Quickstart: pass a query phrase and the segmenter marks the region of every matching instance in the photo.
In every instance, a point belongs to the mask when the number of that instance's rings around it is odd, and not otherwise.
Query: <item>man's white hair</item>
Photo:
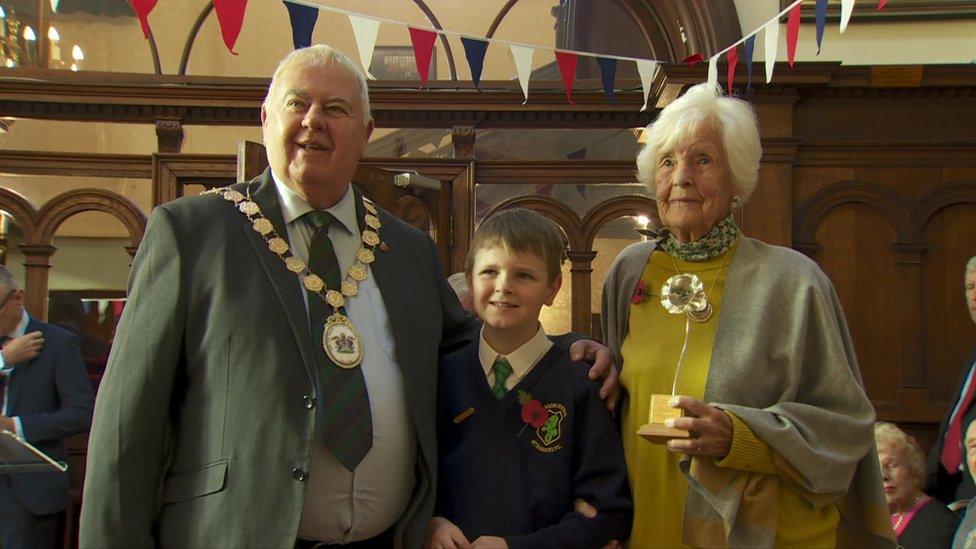
[[[971,272],[976,271],[976,256],[973,256],[967,261],[964,273],[967,274]]]
[[[637,156],[638,179],[653,192],[655,188],[655,176],[662,151],[671,150],[679,142],[695,134],[701,127],[710,125],[722,135],[722,144],[726,154],[736,195],[744,202],[751,196],[757,182],[762,152],[757,120],[751,105],[743,100],[722,96],[721,88],[703,83],[689,88],[686,93],[664,108],[653,123],[646,128],[647,143]]]
[[[336,66],[345,70],[356,79],[360,94],[360,98],[364,115],[364,123],[369,121],[371,117],[371,112],[366,79],[358,64],[342,52],[327,45],[320,44],[292,51],[280,61],[273,75],[264,103],[266,109],[276,90],[280,76],[286,68],[294,64],[300,64],[311,67],[327,65]]]

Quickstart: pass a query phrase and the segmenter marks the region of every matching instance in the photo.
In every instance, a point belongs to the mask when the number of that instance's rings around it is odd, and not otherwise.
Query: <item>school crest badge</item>
[[[557,403],[550,403],[545,405],[545,409],[548,413],[548,417],[545,423],[537,429],[531,443],[539,452],[550,453],[558,451],[563,447],[560,442],[562,438],[562,423],[568,415],[568,410],[564,405]]]

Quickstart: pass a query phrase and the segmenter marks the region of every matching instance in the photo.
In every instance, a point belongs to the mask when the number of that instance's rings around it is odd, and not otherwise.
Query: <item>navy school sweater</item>
[[[504,536],[510,548],[541,547],[598,548],[613,539],[624,540],[630,535],[632,508],[621,441],[613,419],[598,396],[599,383],[588,379],[589,364],[572,362],[565,351],[554,346],[501,401],[492,394],[479,359],[477,341],[443,358],[439,369],[437,425],[439,457],[436,515],[445,517],[459,527],[470,542],[483,535]],[[519,391],[526,391],[556,418],[537,430],[522,421]],[[589,520],[574,511],[574,499],[582,498],[597,508],[598,516]]]

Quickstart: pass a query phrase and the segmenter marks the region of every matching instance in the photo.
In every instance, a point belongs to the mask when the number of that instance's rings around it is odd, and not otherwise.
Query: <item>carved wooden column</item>
[[[452,133],[452,144],[454,148],[454,154],[455,158],[470,158],[474,156],[474,147],[476,136],[476,129],[472,126],[454,126]]]
[[[920,322],[923,316],[921,299],[924,292],[922,286],[922,273],[923,261],[927,246],[923,243],[911,243],[897,242],[892,245],[896,253],[896,290],[897,308],[899,319],[899,333],[896,339],[901,348],[900,356],[901,370],[901,387],[927,387],[925,376],[926,368]]]
[[[763,151],[758,183],[750,199],[737,214],[737,220],[746,235],[772,244],[790,247],[792,241],[792,194],[793,184],[792,169],[797,154],[798,140],[794,135],[794,107],[799,98],[797,90],[780,90],[775,93],[765,90],[751,98],[759,120]]]
[[[571,264],[572,294],[571,298],[572,330],[577,333],[591,335],[591,321],[590,323],[592,261],[595,257],[597,252],[593,251],[571,251],[567,254]]]
[[[763,140],[763,157],[759,173],[759,180],[749,201],[737,213],[737,221],[747,236],[772,244],[789,247],[792,242],[792,167],[797,149],[797,140],[791,138]]]
[[[20,244],[20,248],[25,257],[25,279],[24,283],[25,293],[25,305],[32,316],[42,321],[47,319],[47,307],[50,264],[51,257],[57,249],[52,245],[40,245]]]
[[[183,142],[184,134],[180,120],[170,119],[168,120],[156,120],[156,131],[158,152],[171,153],[179,153]]]

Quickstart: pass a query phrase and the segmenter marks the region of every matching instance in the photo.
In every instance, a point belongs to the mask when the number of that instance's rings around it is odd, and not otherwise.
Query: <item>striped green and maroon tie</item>
[[[325,443],[333,454],[348,470],[353,471],[371,447],[373,436],[369,401],[361,366],[351,369],[338,368],[324,352],[321,339],[326,319],[334,312],[318,295],[308,291],[309,315],[313,341],[320,372],[320,392],[319,405],[323,407]],[[327,212],[314,210],[302,216],[315,230],[309,245],[309,269],[322,278],[328,289],[339,289],[340,277],[338,261],[328,234],[329,227],[338,224],[338,220]]]

